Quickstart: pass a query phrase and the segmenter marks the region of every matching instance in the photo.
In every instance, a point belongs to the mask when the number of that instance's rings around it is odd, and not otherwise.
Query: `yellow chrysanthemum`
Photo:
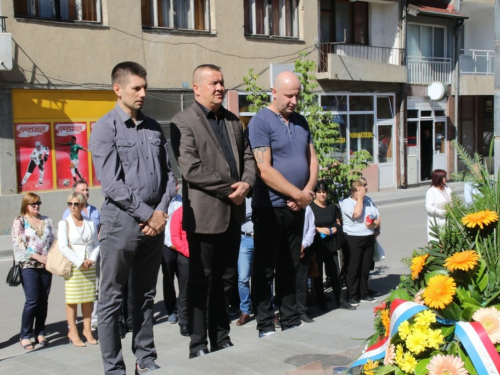
[[[412,276],[412,280],[415,280],[419,275],[423,269],[424,266],[426,261],[429,256],[429,254],[425,254],[425,255],[418,256],[412,259],[412,263],[410,267]]]
[[[404,321],[399,325],[398,330],[399,336],[401,337],[404,341],[411,332],[411,328],[410,325],[408,321]]]
[[[396,347],[395,359],[396,363],[397,363],[402,360],[404,352],[404,350],[402,344],[398,344]]]
[[[462,252],[458,252],[446,259],[444,266],[450,271],[454,271],[459,270],[466,271],[471,270],[478,264],[479,256],[476,251],[472,250],[467,250]]]
[[[456,292],[456,285],[454,280],[450,277],[446,275],[436,275],[430,279],[426,288],[423,294],[425,304],[430,307],[436,309],[442,309],[452,302],[454,296]]]
[[[473,228],[479,226],[482,230],[484,226],[485,226],[498,221],[499,219],[497,212],[489,210],[486,210],[475,213],[472,213],[467,215],[461,220],[464,225],[469,228]]]
[[[407,337],[405,342],[408,349],[412,352],[416,354],[418,354],[424,351],[425,351],[427,343],[427,338],[424,332],[417,330],[413,330],[411,334]]]
[[[435,313],[430,310],[424,310],[417,314],[415,318],[415,326],[419,328],[425,329],[429,327],[431,323],[435,323],[436,321],[436,317]]]
[[[363,373],[366,375],[374,375],[374,371],[371,371],[374,369],[378,367],[379,366],[379,362],[378,361],[374,361],[368,360],[366,364],[363,367]]]
[[[390,326],[390,322],[389,309],[385,309],[380,312],[381,320],[381,321],[385,329],[385,336],[386,338],[389,334]]]
[[[427,347],[435,349],[439,349],[439,346],[443,344],[444,342],[444,337],[443,337],[441,329],[438,329],[434,330],[429,330],[427,336]]]
[[[407,353],[404,353],[401,359],[397,363],[397,364],[400,368],[400,369],[406,373],[414,373],[417,363],[417,361],[410,352],[405,352]]]

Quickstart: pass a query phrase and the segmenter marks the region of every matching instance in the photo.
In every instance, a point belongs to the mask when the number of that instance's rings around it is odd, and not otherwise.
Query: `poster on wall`
[[[14,125],[15,131],[15,143],[17,163],[17,172],[19,184],[19,192],[47,190],[53,189],[53,174],[50,151],[51,153],[51,140],[50,123],[17,123]]]
[[[54,134],[56,158],[57,189],[71,188],[74,182],[81,180],[89,180],[89,174],[87,150],[87,123],[83,122],[79,123],[54,123]]]
[[[101,186],[101,184],[97,177],[94,165],[92,162],[92,174],[93,180],[92,185],[95,186]],[[93,127],[96,122],[94,121],[90,123],[90,129],[92,132]],[[90,132],[89,134],[89,140],[90,138]]]

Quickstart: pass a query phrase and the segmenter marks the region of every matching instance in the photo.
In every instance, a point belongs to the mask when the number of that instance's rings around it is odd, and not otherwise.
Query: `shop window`
[[[347,111],[347,96],[345,95],[322,95],[320,98],[321,107],[322,107],[324,111],[333,111],[338,112]]]
[[[373,111],[374,109],[374,97],[370,95],[371,96],[350,96],[349,101],[349,110],[352,111]]]
[[[418,143],[417,144],[417,140],[418,122],[408,122],[407,129],[407,145],[409,148],[412,147],[417,147]]]
[[[424,117],[432,117],[432,110],[421,110],[421,115],[419,116]]]
[[[245,129],[246,129],[251,119],[256,113],[251,111],[251,107],[252,103],[246,97],[250,94],[245,92],[246,93],[239,93],[238,98],[239,118],[242,123],[243,124]],[[271,103],[271,97],[272,97],[270,93],[267,93],[268,97],[267,98],[267,103]]]
[[[209,0],[141,0],[142,25],[148,27],[161,27],[179,29],[210,31],[209,22]]]
[[[377,118],[380,119],[392,119],[394,116],[392,97],[379,97],[381,96],[377,97]]]
[[[444,110],[436,110],[434,111],[435,117],[442,117],[446,116],[446,111]]]
[[[392,152],[393,148],[392,137],[392,133],[393,125],[378,125],[378,163],[386,163],[393,162],[393,157]]]
[[[61,21],[74,21],[101,22],[101,0],[14,0],[14,12],[16,17],[24,17],[42,19]]]
[[[374,116],[371,114],[359,114],[355,115],[349,115],[350,123],[350,132],[349,136],[350,140],[350,155],[357,151],[364,150],[368,151],[373,158],[374,155],[373,150],[374,136],[373,132],[374,126]]]
[[[331,42],[368,45],[368,4],[364,2],[350,2],[346,0],[338,0],[334,1],[328,0],[321,0],[320,32],[321,42],[326,43]]]
[[[244,27],[246,35],[260,35],[298,38],[298,0],[244,0]]]
[[[412,118],[416,119],[419,118],[418,111],[417,109],[409,109],[407,112],[407,116],[408,118]]]
[[[347,150],[347,120],[346,122],[347,116],[345,115],[333,115],[333,122],[337,124],[338,126],[337,130],[339,131],[338,138],[337,136],[338,141],[333,144],[334,151],[331,154],[333,158],[344,161]]]

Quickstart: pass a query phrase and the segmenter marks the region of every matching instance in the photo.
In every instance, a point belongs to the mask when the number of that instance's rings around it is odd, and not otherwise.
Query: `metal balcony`
[[[494,75],[495,51],[493,50],[483,50],[469,49],[470,53],[460,55],[459,62],[460,70],[460,74],[467,75],[488,75],[486,76]]]
[[[445,84],[451,84],[451,58],[440,58],[416,56],[408,56],[407,61],[408,79],[408,83],[413,84],[420,84],[424,85],[429,84],[435,81],[441,82]]]

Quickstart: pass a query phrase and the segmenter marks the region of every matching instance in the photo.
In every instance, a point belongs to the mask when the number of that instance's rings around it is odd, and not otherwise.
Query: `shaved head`
[[[220,68],[211,64],[205,64],[197,67],[193,73],[193,89],[195,96],[195,100],[209,110],[215,113],[219,111],[225,96],[225,91],[223,75]]]
[[[217,66],[212,64],[202,64],[195,68],[193,72],[193,84],[198,84],[203,81],[204,77],[204,73],[207,71],[212,71],[221,72],[221,68]]]
[[[282,115],[283,118],[288,119],[291,113],[295,111],[300,96],[301,86],[300,81],[294,73],[290,71],[286,71],[279,74],[274,81],[274,86],[272,89],[273,100],[269,107],[274,112]]]
[[[279,90],[285,86],[289,86],[298,87],[300,90],[300,82],[297,76],[293,72],[289,71],[284,71],[277,76],[274,82],[274,89]]]

